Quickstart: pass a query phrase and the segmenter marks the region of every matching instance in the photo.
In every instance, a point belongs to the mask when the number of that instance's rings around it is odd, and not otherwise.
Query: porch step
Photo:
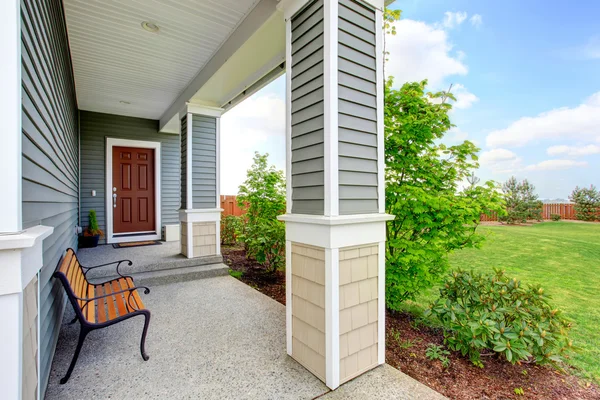
[[[220,276],[228,275],[229,267],[221,262],[217,264],[203,265],[199,266],[183,267],[136,273],[132,275],[136,285],[141,285],[150,287],[159,285],[196,280]]]

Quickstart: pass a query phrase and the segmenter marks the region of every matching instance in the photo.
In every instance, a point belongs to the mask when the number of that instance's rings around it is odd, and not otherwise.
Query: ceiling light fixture
[[[121,100],[120,103],[122,104],[126,104],[127,105],[132,104],[130,102]]]
[[[159,30],[159,26],[151,22],[145,21],[144,20],[141,24],[142,28],[147,31],[153,33],[157,33]]]

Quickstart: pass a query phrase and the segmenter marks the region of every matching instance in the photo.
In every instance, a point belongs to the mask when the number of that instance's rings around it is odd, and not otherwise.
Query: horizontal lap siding
[[[88,214],[90,209],[96,209],[100,229],[106,230],[105,191],[106,137],[114,138],[161,142],[161,214],[162,224],[179,224],[178,211],[180,207],[180,135],[164,134],[158,132],[158,121],[85,111],[80,111],[81,148],[81,222],[84,227],[88,225]],[[96,190],[96,197],[91,196],[91,190]]]
[[[292,19],[292,142],[291,146],[292,150],[291,170],[292,180],[292,212],[302,214],[313,214],[322,215],[324,211],[324,80],[323,72],[324,42],[323,0],[319,0],[311,3]]]
[[[377,112],[375,18],[375,11],[361,2],[352,0],[340,0],[339,8],[338,45],[338,110],[339,197],[339,208],[340,214],[378,213],[377,160]]]
[[[40,225],[53,226],[54,232],[43,243],[43,266],[39,275],[39,312],[40,334],[38,338],[40,347],[40,377],[42,398],[46,387],[65,303],[64,293],[59,284],[51,277],[61,255],[68,247],[77,247],[75,227],[78,223],[78,166],[77,109],[74,84],[62,4],[59,0],[46,1],[38,0],[21,1],[22,43],[22,221],[24,228]]]
[[[181,152],[181,160],[180,177],[181,175],[180,183],[181,191],[180,200],[181,208],[183,209],[187,208],[187,182],[186,184],[187,178],[187,117],[181,118],[181,136],[180,140]]]
[[[216,190],[216,118],[198,115],[192,115],[192,200],[194,209],[213,209],[217,207]]]

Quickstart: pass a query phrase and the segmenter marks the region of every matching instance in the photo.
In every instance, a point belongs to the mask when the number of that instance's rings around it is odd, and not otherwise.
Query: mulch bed
[[[450,355],[450,365],[446,370],[438,360],[433,361],[426,358],[425,352],[429,344],[443,345],[443,336],[441,330],[421,325],[409,313],[397,313],[388,311],[386,317],[386,362],[410,376],[452,399],[580,399],[585,400],[600,399],[600,389],[596,385],[584,382],[575,376],[561,373],[552,368],[528,364],[512,365],[492,357],[484,357],[484,369],[476,367],[467,359],[456,353]],[[232,270],[242,272],[241,281],[285,305],[285,273],[281,271],[271,274],[266,273],[255,261],[247,260],[243,247],[222,246],[224,261]],[[520,395],[515,394],[515,389],[522,389],[524,394]],[[393,332],[399,332],[399,342],[394,337]]]

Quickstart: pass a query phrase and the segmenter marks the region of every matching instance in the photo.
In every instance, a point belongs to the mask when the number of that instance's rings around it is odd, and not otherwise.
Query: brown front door
[[[126,233],[155,232],[155,186],[154,149],[119,147],[114,146],[113,151],[113,186],[111,195],[113,196],[113,234]]]

